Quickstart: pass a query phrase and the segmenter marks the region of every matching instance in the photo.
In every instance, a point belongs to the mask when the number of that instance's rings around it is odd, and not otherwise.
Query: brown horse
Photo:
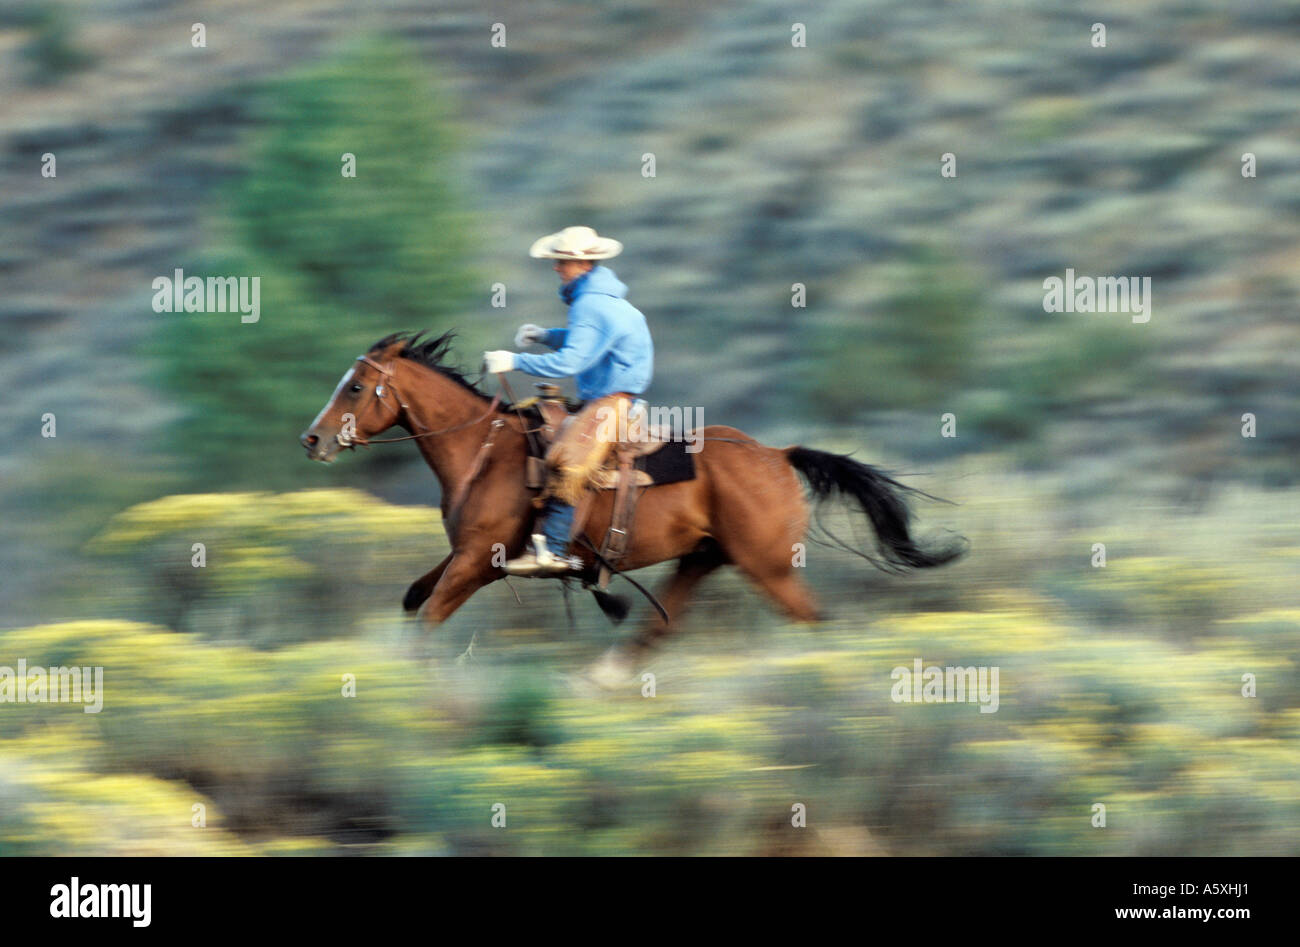
[[[693,480],[647,488],[637,503],[635,528],[621,570],[633,570],[676,559],[677,569],[656,594],[669,619],[656,614],[631,642],[607,655],[596,675],[605,684],[631,672],[636,658],[671,632],[696,584],[722,565],[734,565],[792,619],[809,622],[819,618],[811,593],[796,572],[796,548],[808,528],[809,510],[799,479],[801,473],[818,499],[838,493],[859,504],[875,529],[881,558],[872,562],[892,571],[941,565],[962,554],[962,541],[929,552],[918,547],[909,533],[910,513],[904,496],[914,492],[877,469],[844,456],[800,447],[766,447],[731,426],[706,426]],[[382,338],[344,375],[332,397],[300,439],[311,459],[329,463],[344,449],[367,444],[394,425],[407,431],[415,443],[442,486],[441,508],[452,553],[409,587],[403,605],[432,626],[444,621],[480,588],[506,575],[499,566],[522,551],[532,527],[534,492],[525,485],[527,438],[518,413],[483,394],[457,370],[445,364],[452,333],[426,340],[403,333]],[[613,491],[605,490],[593,499],[583,533],[598,545],[611,519]],[[583,581],[593,580],[599,567],[591,550],[576,542],[574,552],[584,559]]]

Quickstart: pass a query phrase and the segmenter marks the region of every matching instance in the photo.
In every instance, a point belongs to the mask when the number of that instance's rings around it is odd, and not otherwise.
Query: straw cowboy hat
[[[530,257],[537,258],[583,260],[599,260],[611,258],[618,255],[623,249],[621,242],[610,238],[600,237],[591,227],[573,226],[543,237],[534,242],[529,251]]]

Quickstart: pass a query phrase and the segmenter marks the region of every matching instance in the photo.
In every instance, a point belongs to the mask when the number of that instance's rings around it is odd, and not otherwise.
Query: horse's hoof
[[[632,679],[634,670],[627,658],[613,647],[608,651],[589,668],[584,676],[596,686],[607,692],[627,687]]]
[[[606,693],[585,675],[577,673],[559,674],[558,679],[573,697],[592,698],[602,696]]]
[[[405,613],[410,614],[417,612],[422,605],[431,595],[431,591],[427,591],[417,582],[408,589],[403,598],[402,607]]]

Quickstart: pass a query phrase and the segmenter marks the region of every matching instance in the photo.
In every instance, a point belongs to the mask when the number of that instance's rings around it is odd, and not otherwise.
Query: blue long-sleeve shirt
[[[543,343],[556,351],[544,354],[516,354],[515,369],[536,376],[554,378],[576,376],[578,396],[586,401],[616,392],[641,394],[649,385],[653,372],[653,344],[644,315],[624,299],[628,288],[608,267],[597,265],[588,273],[560,287],[560,296],[569,306],[567,327],[547,329]]]

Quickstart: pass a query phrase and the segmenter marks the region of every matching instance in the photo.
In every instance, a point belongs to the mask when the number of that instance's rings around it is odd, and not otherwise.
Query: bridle
[[[485,467],[497,435],[508,424],[504,418],[495,418],[468,469],[450,495],[447,517],[455,521],[472,484]],[[438,430],[424,430],[414,434],[399,437],[375,439],[344,438],[341,430],[334,439],[343,447],[397,442],[452,433],[480,424],[495,413],[501,402],[501,391],[508,393],[515,402],[508,383],[502,374],[498,373],[501,390],[494,396],[482,414],[468,421]],[[384,380],[374,386],[371,400],[364,409],[358,412],[353,423],[354,429],[364,413],[391,393],[404,412],[411,427],[422,427],[414,417],[409,405],[402,397],[393,384],[394,374],[391,361],[385,366],[363,354],[354,359],[371,367],[382,374]],[[536,449],[535,429],[529,429],[521,409],[516,402],[514,408],[521,424],[522,433]]]
[[[334,438],[341,446],[346,447],[398,442],[452,433],[478,424],[492,415],[501,403],[501,395],[498,391],[482,414],[469,421],[439,430],[425,430],[418,433],[398,437],[374,439],[352,437],[345,439],[341,430]],[[423,427],[415,418],[410,408],[393,384],[394,373],[390,362],[384,366],[364,354],[354,359],[380,372],[384,379],[372,389],[372,397],[363,410],[357,412],[354,428],[358,425],[363,414],[385,398],[390,393],[395,397],[400,408],[405,412],[412,427]]]

